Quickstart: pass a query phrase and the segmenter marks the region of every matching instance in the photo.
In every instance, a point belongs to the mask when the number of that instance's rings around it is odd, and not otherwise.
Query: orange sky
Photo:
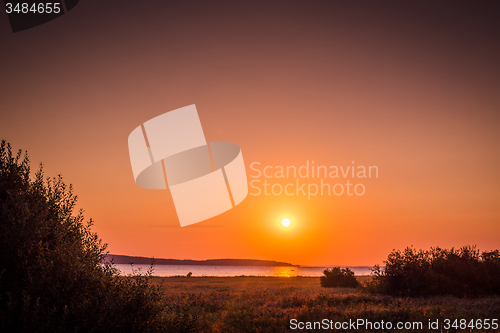
[[[109,246],[110,253],[183,259],[238,258],[277,260],[303,265],[371,265],[382,262],[390,251],[412,245],[418,248],[463,246],[472,243],[485,250],[499,248],[500,222],[500,146],[500,73],[499,10],[486,7],[465,8],[452,4],[425,2],[416,7],[383,3],[357,6],[329,1],[229,2],[172,2],[168,4],[113,1],[84,1],[65,16],[33,29],[12,34],[6,16],[0,16],[0,137],[10,142],[15,149],[27,149],[34,166],[43,161],[47,175],[62,174],[66,181],[73,184],[87,217],[95,219],[94,229]],[[159,114],[196,103],[207,141],[236,142],[241,148],[249,176],[254,174],[249,166],[253,162],[274,166],[303,165],[309,160],[325,166],[377,165],[380,178],[363,180],[367,192],[362,196],[317,196],[308,200],[306,196],[248,196],[239,206],[223,214],[190,227],[180,228],[169,191],[142,189],[135,185],[128,155],[127,137],[135,127]],[[293,220],[288,230],[279,225],[283,216]],[[284,184],[296,180],[269,180]],[[345,179],[327,181],[345,183]]]

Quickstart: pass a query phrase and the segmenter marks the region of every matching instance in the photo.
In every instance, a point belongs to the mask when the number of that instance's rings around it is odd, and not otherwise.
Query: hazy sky
[[[99,1],[85,0],[64,16],[32,29],[12,34],[6,14],[0,16],[0,137],[10,142],[15,149],[27,149],[34,167],[43,161],[47,175],[62,174],[67,183],[72,183],[87,217],[95,219],[94,229],[109,246],[110,253],[184,259],[239,258],[278,260],[304,265],[380,265],[390,251],[412,245],[419,248],[473,245],[485,250],[500,248],[500,19],[499,8],[476,2],[429,2],[345,1]],[[159,114],[196,103],[207,141],[229,141],[240,145],[249,177],[254,174],[249,164],[299,167],[307,162],[328,166],[378,166],[379,178],[348,180],[365,184],[364,196],[264,196],[248,196],[240,205],[222,215],[181,229],[169,191],[142,189],[135,185],[128,154],[127,137],[134,128]],[[295,183],[297,179],[268,179],[269,183]],[[279,221],[288,216],[293,224],[287,229]],[[327,183],[345,183],[347,179],[325,179]],[[319,179],[300,179],[300,181],[319,183]]]

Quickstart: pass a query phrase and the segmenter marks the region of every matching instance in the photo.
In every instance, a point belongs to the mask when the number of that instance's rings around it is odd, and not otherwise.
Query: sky
[[[63,16],[31,29],[12,34],[7,15],[0,15],[0,139],[8,140],[15,149],[27,149],[34,170],[42,162],[47,176],[62,175],[65,181],[72,184],[87,218],[94,219],[93,229],[115,254],[182,259],[240,258],[274,260],[309,266],[338,265],[358,266],[380,264],[393,249],[474,246],[482,250],[500,249],[500,130],[500,7],[493,3],[420,1],[412,4],[390,1],[245,1],[83,1]],[[377,166],[378,178],[324,178],[330,184],[362,183],[364,195],[252,195],[258,191],[251,187],[249,196],[233,209],[202,222],[181,229],[169,190],[144,190],[135,184],[126,140],[133,129],[153,117],[195,103],[207,141],[227,141],[240,145],[249,182],[256,180],[273,184],[320,183],[320,178],[258,178],[256,168],[311,165],[328,167]],[[280,225],[283,218],[291,219],[290,228]]]

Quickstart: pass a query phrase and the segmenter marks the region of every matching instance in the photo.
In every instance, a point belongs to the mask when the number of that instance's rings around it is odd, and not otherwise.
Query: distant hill
[[[158,265],[200,265],[223,266],[290,266],[295,267],[299,265],[293,265],[289,263],[265,260],[245,259],[220,259],[198,260],[191,260],[167,259],[155,258],[154,263]],[[151,262],[151,258],[134,256],[108,254],[105,261],[111,262],[112,259],[115,264],[127,264],[131,263],[136,264],[144,264],[149,265]]]

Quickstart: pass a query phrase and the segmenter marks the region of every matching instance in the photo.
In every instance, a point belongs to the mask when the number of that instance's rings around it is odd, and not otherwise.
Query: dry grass
[[[500,299],[496,297],[473,299],[461,299],[452,297],[412,298],[397,298],[386,296],[377,296],[362,294],[351,288],[321,288],[319,278],[305,277],[278,278],[268,277],[185,277],[161,278],[155,277],[153,283],[160,285],[165,294],[166,314],[170,332],[290,332],[290,319],[294,318],[300,321],[320,321],[326,318],[335,321],[355,320],[360,318],[375,321],[421,321],[426,324],[429,319],[461,319],[498,318],[500,313]],[[368,281],[371,277],[359,277],[360,282]],[[482,332],[476,328],[473,332]]]
[[[278,277],[256,277],[243,276],[239,277],[153,277],[152,282],[157,285],[161,285],[164,291],[170,294],[201,292],[219,292],[230,291],[234,294],[243,293],[253,290],[265,291],[273,293],[280,294],[286,292],[291,292],[303,294],[305,296],[313,297],[320,293],[325,294],[352,294],[356,291],[352,288],[320,288],[320,277],[292,277],[288,278]],[[356,278],[362,283],[371,280],[370,276],[360,276]]]

